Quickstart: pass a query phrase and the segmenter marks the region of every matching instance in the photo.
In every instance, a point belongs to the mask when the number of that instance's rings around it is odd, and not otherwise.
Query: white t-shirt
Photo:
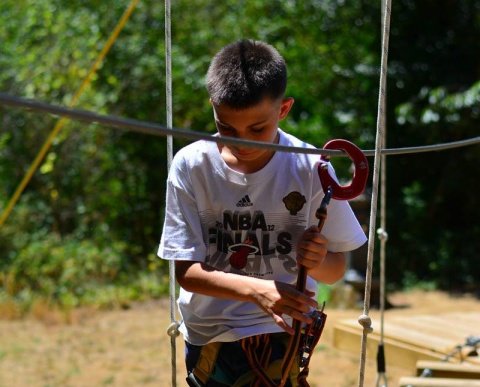
[[[158,254],[162,259],[197,261],[204,262],[222,271],[296,284],[297,272],[295,247],[297,240],[305,229],[319,223],[314,214],[324,196],[317,171],[319,156],[276,152],[267,165],[255,173],[246,174],[235,171],[228,167],[221,156],[216,143],[205,141],[198,141],[183,148],[175,156],[168,177],[165,221]],[[195,345],[203,345],[213,341],[234,341],[248,336],[282,331],[270,316],[254,303],[216,298],[186,291],[181,288],[178,301],[179,310],[183,320],[180,329],[186,341]],[[344,201],[331,200],[322,233],[328,240],[328,251],[343,252],[355,249],[365,243],[366,237],[348,203]],[[279,144],[300,147],[313,147],[279,129]],[[307,277],[307,290],[316,291],[317,285],[316,280]]]

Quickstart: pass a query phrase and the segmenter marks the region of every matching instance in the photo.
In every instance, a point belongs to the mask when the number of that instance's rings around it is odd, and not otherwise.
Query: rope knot
[[[373,332],[373,328],[371,326],[371,322],[372,324],[371,318],[367,315],[363,314],[359,316],[358,320],[359,324],[363,327],[364,331],[368,334]]]
[[[378,228],[377,231],[377,233],[379,240],[384,241],[388,240],[388,233],[382,228]]]
[[[179,328],[180,325],[179,322],[175,321],[171,323],[167,329],[167,334],[171,337],[178,337],[180,333],[178,328]]]

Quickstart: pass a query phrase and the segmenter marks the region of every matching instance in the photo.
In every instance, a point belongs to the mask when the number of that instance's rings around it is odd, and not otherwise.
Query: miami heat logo
[[[228,250],[232,253],[229,259],[231,266],[236,269],[242,269],[246,267],[249,255],[257,253],[260,250],[255,246],[253,246],[253,242],[251,239],[247,238],[244,242],[236,245],[229,246]]]
[[[289,211],[291,215],[297,215],[297,214],[303,207],[306,202],[305,196],[304,196],[300,193],[297,191],[293,191],[283,198],[283,203],[284,201],[285,206]]]

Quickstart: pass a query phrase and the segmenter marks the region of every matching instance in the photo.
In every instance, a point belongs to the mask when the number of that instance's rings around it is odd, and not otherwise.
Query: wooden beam
[[[457,378],[476,379],[480,379],[480,366],[464,363],[455,363],[432,361],[418,361],[416,366],[417,370],[417,375],[420,376],[424,370],[430,370],[429,376],[437,378]]]
[[[426,378],[414,377],[401,377],[399,383],[399,387],[480,387],[480,380],[468,379],[439,378],[432,378],[424,377]]]
[[[471,351],[470,347],[463,348],[461,352],[456,351],[457,346],[465,343],[466,337],[477,331],[480,324],[480,313],[475,312],[469,313],[457,313],[441,315],[423,315],[391,318],[385,322],[384,337],[385,356],[388,365],[393,365],[416,370],[416,363],[420,360],[432,360],[443,361],[448,357],[452,361],[461,361],[475,364],[480,366],[480,356],[467,357],[465,351]],[[354,320],[342,320],[333,327],[333,344],[336,348],[353,352],[358,352],[360,348],[360,342],[363,332],[362,327]],[[371,358],[375,358],[380,338],[380,326],[378,322],[372,321],[373,332],[368,335],[367,346],[367,355]]]
[[[386,336],[384,339],[385,356],[387,365],[396,366],[413,370],[416,366],[417,361],[422,360],[443,360],[444,354],[428,350],[421,347],[397,341]],[[361,329],[352,326],[341,324],[336,324],[333,329],[333,344],[336,349],[359,353],[362,333]],[[374,332],[368,335],[367,344],[367,356],[372,359],[376,358],[377,351],[380,338],[378,334]]]

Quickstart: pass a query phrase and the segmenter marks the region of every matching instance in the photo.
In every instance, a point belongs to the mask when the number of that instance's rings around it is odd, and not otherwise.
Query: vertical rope
[[[377,234],[380,241],[380,318],[380,336],[377,357],[377,378],[376,387],[387,387],[388,383],[386,375],[386,367],[384,347],[384,325],[385,303],[385,285],[386,281],[385,277],[386,261],[386,244],[388,237],[386,230],[386,155],[382,154],[381,159],[381,164],[380,205],[380,227],[377,231]],[[382,148],[385,148],[386,142],[386,127],[385,130]]]
[[[381,158],[380,197],[380,227],[377,231],[377,235],[380,241],[380,323],[380,336],[377,357],[377,378],[376,387],[387,387],[388,383],[386,375],[386,366],[384,346],[384,326],[385,304],[386,297],[385,292],[385,288],[386,280],[385,276],[386,264],[386,244],[388,237],[386,230],[386,155],[382,154]],[[386,126],[385,129],[382,148],[385,148],[386,144]]]
[[[172,130],[173,126],[173,120],[172,97],[172,72],[171,49],[171,7],[170,0],[165,0],[165,38],[166,72],[166,112],[167,128]],[[170,168],[173,157],[173,139],[172,135],[167,135],[167,164],[168,168]]]
[[[173,126],[172,91],[171,39],[171,5],[170,0],[165,0],[165,56],[166,78],[166,114],[167,128],[172,130]],[[170,326],[168,332],[170,336],[171,352],[171,383],[173,387],[176,386],[176,339],[178,335],[178,324],[175,313],[176,307],[175,303],[176,297],[175,270],[175,261],[169,260],[169,283],[170,305]],[[167,167],[169,172],[173,157],[173,136],[167,135]]]
[[[391,0],[386,0],[385,6],[383,32],[382,36],[380,78],[377,118],[376,137],[372,188],[371,207],[369,227],[369,238],[367,260],[367,267],[363,313],[358,320],[363,329],[361,344],[361,350],[358,387],[364,387],[366,355],[367,334],[372,331],[371,324],[371,320],[369,316],[370,299],[373,264],[373,256],[375,240],[375,233],[377,210],[377,204],[379,180],[379,173],[381,161],[380,155],[384,140],[383,141],[385,126],[384,104],[386,93],[386,85],[389,35],[391,10]]]
[[[386,249],[386,244],[388,237],[386,230],[386,155],[382,153],[381,157],[380,182],[380,227],[377,231],[377,235],[380,241],[380,327],[380,337],[377,355],[377,376],[376,387],[387,387],[388,383],[386,375],[386,366],[384,346],[384,325],[385,303],[385,289]],[[382,138],[382,149],[386,149],[386,137],[387,133],[386,116],[387,96],[383,97],[384,132]],[[382,35],[384,30],[385,0],[382,0]]]

